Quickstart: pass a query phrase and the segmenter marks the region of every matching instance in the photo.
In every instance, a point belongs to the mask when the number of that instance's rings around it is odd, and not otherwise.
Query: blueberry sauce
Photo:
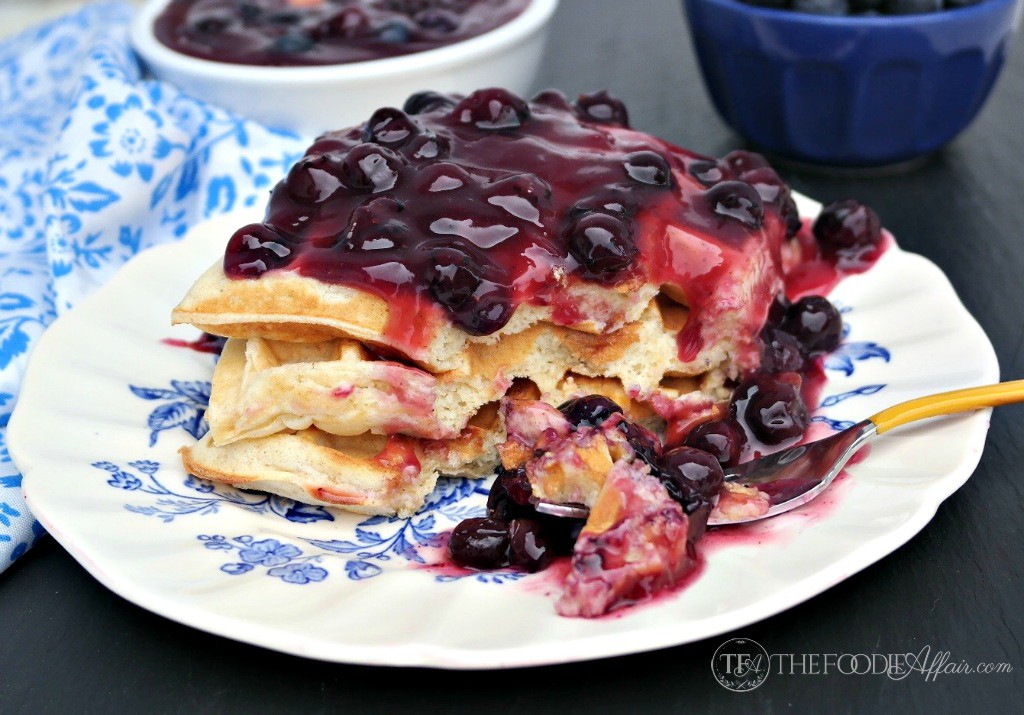
[[[156,20],[154,26],[155,35],[161,43],[181,53],[207,60],[238,64],[269,66],[293,66],[343,64],[404,55],[438,48],[474,37],[503,25],[522,13],[530,0],[172,0]]]
[[[699,551],[694,551],[692,555],[692,564],[689,570],[672,584],[654,592],[636,593],[632,599],[624,599],[616,607],[600,616],[591,616],[590,620],[605,621],[614,621],[625,617],[640,609],[660,605],[671,600],[687,589],[702,576],[706,569],[707,559],[702,547]],[[558,557],[544,570],[518,582],[517,587],[524,592],[552,598],[556,598],[562,594],[565,581],[571,569],[571,559],[564,557]],[[423,567],[432,573],[454,576],[472,575],[472,571],[446,564]]]
[[[631,603],[683,577],[696,563],[695,543],[704,532],[714,498],[723,482],[723,469],[714,455],[688,446],[664,453],[658,436],[626,419],[620,407],[603,396],[591,395],[570,400],[555,411],[539,402],[509,406],[509,441],[532,447],[521,466],[500,469],[489,491],[486,517],[466,519],[456,526],[446,544],[447,558],[461,568],[493,569],[510,567],[531,573],[544,570],[560,557],[571,555],[575,584],[585,592],[602,592],[612,608]],[[607,479],[615,481],[608,497],[605,483],[590,520],[556,517],[537,512],[533,481],[543,482],[550,474],[560,484],[560,465],[550,462],[552,454],[575,463],[577,449],[599,454],[603,445],[618,457]],[[641,541],[649,557],[654,551],[673,565],[671,572],[648,578],[631,556]],[[518,428],[542,413],[550,427],[542,429],[535,443],[536,428],[525,434]],[[570,599],[582,609],[578,616],[604,612],[603,606],[594,611],[582,600]],[[602,573],[612,562],[618,562],[621,568],[615,576]],[[592,567],[591,559],[601,558],[602,567]],[[602,510],[601,503],[618,505]],[[600,527],[593,525],[595,513]]]
[[[613,442],[624,439],[629,448],[625,457],[644,474],[654,476],[664,489],[662,498],[678,504],[675,526],[668,522],[655,529],[646,516],[640,519],[646,534],[637,538],[632,520],[656,503],[632,493],[634,483],[617,477],[625,486],[619,523],[606,531],[587,532],[589,521],[546,516],[535,511],[529,462],[515,469],[501,469],[490,490],[487,518],[467,519],[455,528],[445,550],[449,563],[464,569],[511,568],[532,573],[559,566],[556,581],[567,584],[557,609],[563,615],[594,617],[673,593],[691,583],[701,573],[704,561],[696,548],[707,528],[707,521],[724,482],[723,468],[812,437],[806,405],[817,405],[824,377],[820,359],[807,354],[821,333],[815,332],[804,339],[792,337],[804,357],[802,372],[756,371],[735,387],[728,416],[700,423],[685,435],[684,445],[666,451],[656,435],[628,421],[617,404],[598,394],[577,398],[559,406],[566,430],[546,429],[533,451],[533,460],[545,458],[545,438],[573,440],[585,450],[593,431],[602,431]],[[616,561],[622,554],[638,546],[626,544],[636,538],[672,565],[668,570],[637,579],[625,562]],[[793,498],[814,485],[814,480],[793,480],[763,490],[770,503]],[[783,325],[802,309],[782,298],[777,309],[771,311],[767,327],[783,332]],[[661,505],[655,508],[661,519],[672,510]],[[618,461],[607,479],[620,467]]]
[[[805,219],[801,223],[801,227],[793,236],[794,257],[785,274],[786,297],[795,300],[807,295],[826,295],[846,276],[862,273],[869,269],[894,242],[892,236],[882,228],[873,233],[871,229],[874,224],[869,220],[862,225],[867,230],[851,243],[844,246],[840,243],[843,239],[842,233],[835,242],[836,236],[825,229],[821,218],[829,215],[848,200],[825,206],[819,219],[814,222]],[[848,224],[848,218],[844,217],[843,222]]]
[[[634,461],[642,461],[661,483],[670,499],[680,505],[689,527],[686,538],[689,560],[680,567],[681,580],[668,579],[665,584],[650,582],[636,593],[622,596],[608,607],[613,611],[663,593],[663,587],[673,592],[696,577],[702,563],[695,544],[705,533],[707,518],[723,485],[723,469],[820,435],[809,421],[809,409],[818,404],[825,378],[821,358],[837,346],[842,332],[842,316],[827,299],[819,295],[799,295],[786,280],[787,292],[798,299],[792,302],[785,292],[769,301],[760,335],[762,350],[758,368],[747,371],[735,387],[727,408],[721,405],[714,408],[715,418],[699,420],[684,414],[667,428],[669,450],[653,435],[626,420],[616,403],[597,395],[577,398],[559,406],[570,433],[612,429],[628,438]],[[848,272],[866,270],[887,246],[873,211],[854,202],[846,200],[825,208],[818,222],[829,230],[815,229],[805,222],[792,235],[797,257],[829,267],[830,272],[822,271],[828,287]],[[523,468],[501,475],[495,483],[489,503],[491,517],[512,525],[533,510],[527,492],[530,485]],[[765,170],[754,154],[696,166],[702,182],[722,181],[738,166],[746,173]],[[817,481],[799,479],[773,484],[761,490],[771,504],[794,498],[813,486]],[[572,545],[579,528],[572,528],[572,534],[551,557],[573,552],[569,573],[588,572],[587,550]],[[542,570],[551,560],[547,552],[541,552],[543,558],[519,564],[509,555],[499,562],[530,571]],[[859,262],[839,269],[836,248],[853,250]],[[614,585],[615,564],[600,579]],[[712,543],[722,543],[724,529],[712,534]],[[510,511],[502,512],[502,504],[511,504],[510,488],[516,495]],[[609,566],[603,562],[591,575],[601,574]],[[602,536],[601,548],[607,551],[610,541]],[[577,601],[586,605],[588,597],[577,595]],[[548,519],[541,531],[559,520]],[[816,284],[805,282],[803,288],[813,290]],[[593,615],[572,610],[567,615]],[[543,450],[535,450],[534,457],[543,456]]]
[[[373,459],[389,471],[398,471],[403,478],[411,480],[416,478],[422,470],[422,466],[417,455],[415,439],[401,435],[390,435],[383,449]],[[310,490],[311,496],[316,500],[342,505],[350,505],[361,504],[366,497],[362,492],[343,491],[329,487],[319,487]]]
[[[673,287],[685,297],[693,317],[680,334],[680,357],[691,360],[706,342],[701,326],[715,324],[723,292],[734,286],[754,255],[768,254],[761,262],[770,266],[751,288],[744,305],[751,334],[756,334],[777,288],[781,246],[788,233],[789,189],[758,155],[735,151],[718,163],[626,127],[626,108],[603,92],[581,97],[574,103],[551,89],[527,102],[505,90],[490,88],[463,97],[424,92],[410,97],[403,109],[379,109],[365,125],[323,135],[273,191],[265,221],[239,229],[227,247],[223,268],[231,279],[248,279],[282,268],[326,282],[363,288],[390,302],[392,321],[384,330],[390,344],[414,354],[430,337],[432,318],[445,317],[470,334],[483,335],[499,331],[521,303],[551,307],[554,322],[571,325],[591,316],[580,315],[578,293],[587,283],[628,289],[646,282]]]
[[[199,338],[191,341],[187,341],[182,339],[166,338],[161,340],[162,343],[170,346],[190,349],[197,352],[208,353],[218,355],[222,353],[226,340],[226,338],[203,332]]]

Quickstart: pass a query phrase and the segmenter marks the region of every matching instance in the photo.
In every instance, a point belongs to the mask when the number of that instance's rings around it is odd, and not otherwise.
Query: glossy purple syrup
[[[438,48],[474,37],[507,23],[522,12],[530,0],[172,0],[154,23],[154,32],[160,42],[181,53],[207,60],[238,64],[269,66],[293,66],[343,64],[404,55]]]
[[[550,89],[528,103],[502,89],[484,89],[463,98],[427,92],[412,96],[403,110],[382,108],[363,126],[321,136],[273,192],[265,222],[241,229],[230,241],[223,266],[230,278],[255,278],[267,271],[285,268],[322,281],[362,288],[389,301],[395,319],[386,331],[393,344],[415,348],[423,341],[422,326],[434,315],[444,315],[469,334],[490,334],[502,328],[519,304],[552,305],[555,322],[570,324],[580,319],[576,302],[566,295],[566,284],[582,282],[624,286],[647,281],[678,286],[686,294],[692,315],[712,317],[718,288],[741,266],[752,235],[776,253],[786,231],[782,210],[790,192],[771,170],[757,169],[750,185],[729,164],[722,164],[720,185],[693,177],[691,164],[714,162],[623,126],[626,110],[604,93],[582,97],[574,104]],[[692,320],[681,340],[681,354],[701,349],[700,320]],[[672,224],[710,247],[701,251],[672,238],[666,228]],[[758,293],[749,299],[762,320],[772,296]]]

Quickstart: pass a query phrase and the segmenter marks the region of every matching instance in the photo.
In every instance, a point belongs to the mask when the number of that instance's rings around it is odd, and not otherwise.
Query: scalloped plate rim
[[[245,614],[227,616],[175,600],[173,596],[147,587],[145,583],[103,569],[103,548],[61,530],[60,505],[53,506],[56,516],[47,510],[53,505],[35,499],[32,490],[45,465],[35,463],[21,447],[20,431],[28,428],[26,402],[20,399],[9,425],[8,438],[11,455],[23,472],[23,489],[31,510],[48,531],[89,573],[109,589],[137,605],[179,623],[235,640],[290,654],[334,662],[369,665],[410,666],[473,670],[575,662],[659,649],[698,641],[758,622],[812,598],[890,554],[910,540],[931,521],[940,505],[969,479],[980,460],[988,428],[988,409],[968,417],[970,448],[940,481],[921,491],[921,499],[909,519],[896,528],[866,542],[843,557],[772,595],[769,608],[757,603],[696,621],[651,626],[621,633],[580,636],[539,653],[535,644],[482,650],[417,643],[375,646],[341,643],[255,622]],[[984,340],[985,364],[976,366],[992,381],[998,380],[998,365],[994,350],[983,331],[961,302],[944,274],[932,261],[893,245],[882,260],[912,260],[942,279],[962,310],[961,316]],[[156,246],[133,258],[107,283],[80,303],[84,306],[102,292],[117,290],[122,283],[129,282],[133,265],[179,249],[184,241]],[[58,319],[37,341],[33,354],[60,335],[53,327],[75,321],[83,311],[76,308]],[[24,377],[22,395],[28,394],[40,369],[33,355]],[[687,633],[677,632],[685,626]]]

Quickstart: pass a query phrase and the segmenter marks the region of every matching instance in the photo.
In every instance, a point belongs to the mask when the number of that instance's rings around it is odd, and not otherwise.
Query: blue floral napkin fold
[[[146,78],[126,39],[132,8],[122,3],[93,3],[74,13],[0,43],[0,572],[27,550],[43,532],[21,497],[21,477],[6,448],[6,428],[16,401],[30,348],[50,323],[110,277],[129,257],[150,246],[178,239],[196,222],[232,209],[264,202],[270,188],[300,155],[307,141],[300,137],[271,129],[188,96],[172,85]]]

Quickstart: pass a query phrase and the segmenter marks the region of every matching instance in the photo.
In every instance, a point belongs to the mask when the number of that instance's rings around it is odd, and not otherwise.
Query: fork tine
[[[831,483],[861,446],[876,433],[875,425],[869,421],[864,421],[842,431],[814,442],[797,445],[726,470],[725,480],[747,486],[754,486],[767,495],[771,505],[767,513],[738,519],[712,518],[707,521],[709,526],[736,524],[763,519],[791,510],[811,500]],[[567,505],[538,500],[534,505],[538,512],[555,516],[573,518],[587,518],[590,509],[582,505]]]
[[[718,518],[709,520],[709,526],[743,523],[775,516],[807,503],[827,487],[864,443],[876,433],[875,425],[869,421],[864,421],[832,436],[813,442],[795,446],[737,466],[726,473],[726,480],[747,486],[754,486],[767,495],[771,505],[767,513],[746,518],[732,519]]]

